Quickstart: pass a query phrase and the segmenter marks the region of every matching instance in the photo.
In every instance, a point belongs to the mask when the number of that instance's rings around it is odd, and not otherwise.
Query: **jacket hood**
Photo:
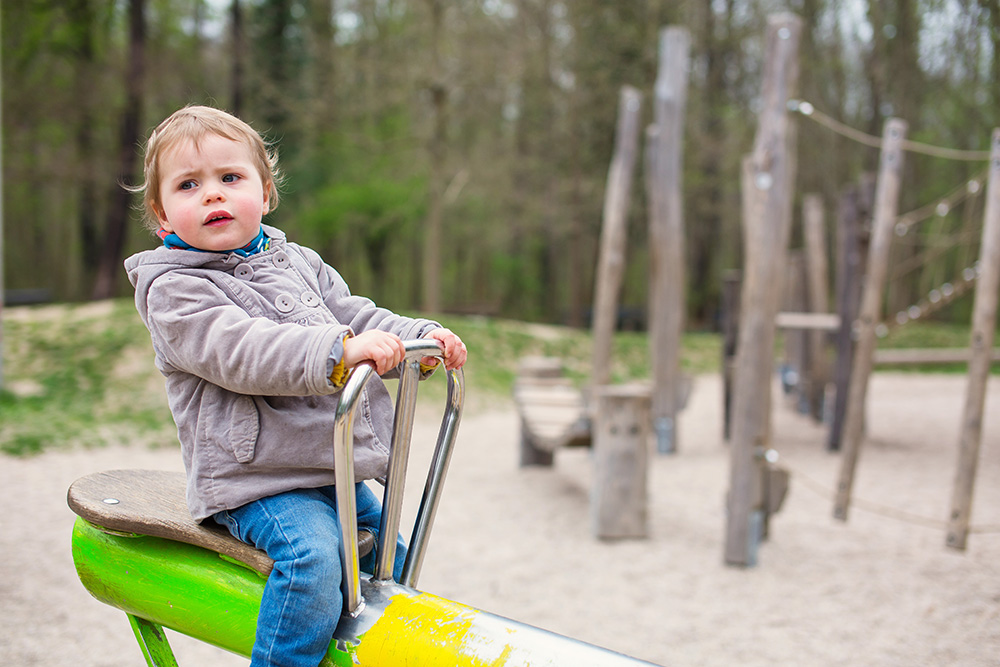
[[[136,306],[144,322],[147,318],[146,295],[151,284],[163,274],[177,269],[192,268],[214,268],[223,270],[233,265],[235,260],[243,260],[237,254],[222,252],[208,252],[177,249],[171,249],[161,245],[153,249],[139,252],[127,258],[123,263],[129,279],[136,292]],[[270,249],[264,252],[270,252],[285,244],[286,238],[284,232],[277,228],[262,223],[263,230],[271,241]]]

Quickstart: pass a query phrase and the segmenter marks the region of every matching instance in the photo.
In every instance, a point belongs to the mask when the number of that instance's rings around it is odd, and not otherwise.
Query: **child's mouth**
[[[233,219],[228,213],[222,212],[217,213],[214,213],[207,217],[204,224],[208,226],[216,226],[227,223]]]

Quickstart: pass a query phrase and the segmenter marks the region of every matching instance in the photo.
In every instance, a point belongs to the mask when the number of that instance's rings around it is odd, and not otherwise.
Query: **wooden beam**
[[[649,306],[650,318],[649,346],[654,386],[651,417],[659,454],[677,452],[677,415],[679,408],[681,341],[684,327],[685,303],[683,199],[682,195],[684,119],[687,93],[690,35],[684,27],[669,27],[660,32],[659,69],[655,87],[654,111],[656,127],[647,144],[649,170],[648,187],[651,205],[649,218],[650,264]]]
[[[934,364],[967,363],[971,360],[973,352],[970,348],[936,348],[914,349],[883,349],[875,351],[873,361],[874,365],[890,365],[894,364],[903,365]],[[991,361],[1000,361],[1000,348],[994,348],[986,352]]]
[[[836,309],[842,323],[835,337],[836,359],[833,374],[835,392],[832,419],[828,435],[827,449],[832,452],[840,449],[854,354],[853,324],[858,314],[869,242],[868,221],[874,200],[875,180],[871,174],[863,174],[859,183],[851,186],[842,193],[838,208],[836,287]]]
[[[624,270],[627,214],[631,187],[638,150],[639,123],[641,106],[641,93],[633,87],[624,86],[620,93],[614,153],[608,176],[603,213],[598,270],[596,280],[593,325],[592,383],[596,386],[610,382],[612,344],[617,308]]]
[[[868,382],[872,367],[876,338],[875,327],[879,323],[893,229],[896,220],[904,155],[902,147],[908,125],[902,119],[892,118],[886,122],[883,134],[872,237],[859,316],[855,324],[856,341],[845,417],[841,467],[835,498],[834,517],[845,522],[847,518],[855,470],[861,446],[862,430]]]
[[[1000,289],[1000,129],[993,129],[992,146],[979,265],[980,276],[976,286],[970,348],[969,379],[965,400],[959,444],[959,456],[953,489],[946,545],[962,551],[966,547],[972,508],[972,498],[981,441],[985,398],[997,315],[998,293]]]
[[[775,324],[778,328],[793,329],[802,329],[822,331],[835,331],[839,329],[841,322],[840,316],[834,313],[816,312],[779,312],[775,319]]]
[[[728,565],[755,566],[757,545],[762,537],[764,502],[761,479],[762,453],[770,436],[770,394],[776,318],[780,296],[791,224],[791,192],[794,173],[794,127],[788,120],[787,102],[798,81],[798,51],[802,25],[801,19],[790,13],[780,13],[768,17],[759,123],[752,153],[743,161],[742,188],[745,254],[732,416],[731,458],[724,560]]]
[[[828,316],[829,304],[829,286],[827,252],[822,198],[816,194],[807,194],[803,201],[803,218],[805,245],[808,304],[808,311],[815,316]],[[830,366],[827,354],[828,331],[839,329],[840,318],[834,314],[836,325],[825,330],[813,329],[808,332],[809,369],[805,375],[807,382],[803,390],[813,417],[817,420],[822,420],[823,399],[830,374]]]

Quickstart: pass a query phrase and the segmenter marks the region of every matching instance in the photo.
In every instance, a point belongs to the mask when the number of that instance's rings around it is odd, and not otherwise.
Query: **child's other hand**
[[[381,375],[387,372],[402,362],[405,356],[405,348],[403,342],[397,335],[379,330],[368,330],[356,336],[347,338],[344,342],[344,365],[349,369],[364,361],[369,361],[373,362],[377,374]]]
[[[443,345],[444,360],[446,369],[450,370],[454,370],[463,366],[467,358],[467,350],[465,345],[458,336],[448,329],[444,328],[438,328],[427,333],[424,338],[434,339],[440,341]],[[433,366],[437,366],[437,358],[425,358],[421,361],[426,365]]]

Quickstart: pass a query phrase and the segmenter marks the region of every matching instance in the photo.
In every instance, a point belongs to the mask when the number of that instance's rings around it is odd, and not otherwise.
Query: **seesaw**
[[[391,577],[416,400],[420,357],[441,355],[435,341],[406,341],[407,354],[399,380],[393,437],[374,572],[362,575],[359,560],[373,549],[372,534],[357,531],[354,493],[339,493],[339,489],[354,489],[352,423],[359,396],[374,370],[366,364],[355,367],[342,393],[335,417],[333,438],[338,512],[341,518],[344,612],[321,666],[397,667],[403,665],[450,667],[525,666],[620,667],[652,664],[420,591],[416,586],[460,422],[464,396],[463,371],[447,371],[448,387],[446,407],[417,514],[400,583]],[[80,581],[95,598],[125,612],[149,667],[178,667],[164,631],[164,627],[243,656],[250,656],[262,592],[272,564],[265,554],[231,537],[224,529],[195,524],[184,502],[184,477],[179,473],[129,470],[98,473],[78,479],[68,490],[68,504],[78,515],[72,537],[73,556]]]

